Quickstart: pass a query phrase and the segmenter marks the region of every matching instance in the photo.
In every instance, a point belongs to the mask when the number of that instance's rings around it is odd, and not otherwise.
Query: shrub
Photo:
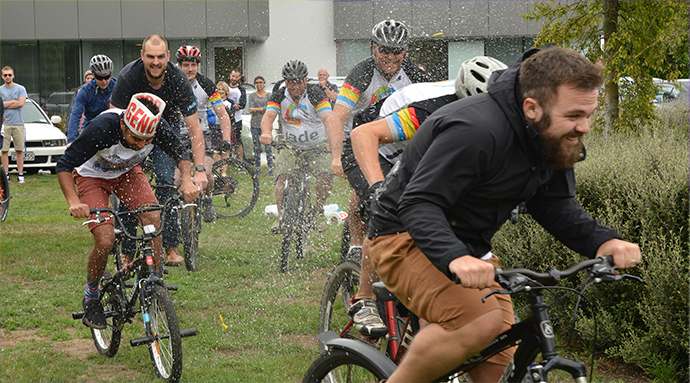
[[[687,111],[669,110],[669,114],[636,135],[608,137],[594,135],[587,139],[587,160],[576,166],[577,198],[588,212],[603,223],[617,230],[625,239],[639,244],[643,254],[643,263],[631,272],[642,277],[647,284],[621,283],[598,286],[588,294],[599,305],[589,309],[598,319],[598,330],[595,335],[592,314],[582,314],[577,325],[577,333],[582,341],[596,340],[598,350],[638,365],[651,374],[657,374],[659,369],[650,367],[649,360],[685,361],[676,363],[679,374],[686,373],[689,343],[688,326],[688,122]],[[581,260],[580,256],[565,248],[528,217],[522,217],[517,225],[506,224],[494,239],[494,251],[503,259],[503,267],[533,267],[544,269],[551,265],[562,268]],[[556,314],[555,319],[565,322],[569,313]]]

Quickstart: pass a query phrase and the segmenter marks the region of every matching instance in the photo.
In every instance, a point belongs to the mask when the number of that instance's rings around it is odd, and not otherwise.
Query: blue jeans
[[[250,128],[254,146],[254,156],[255,166],[258,171],[261,165],[261,156],[262,150],[259,138],[261,134],[261,128]],[[269,171],[273,172],[274,166],[274,161],[272,152],[272,148],[268,145],[264,145],[266,153],[267,162]]]
[[[157,185],[165,184],[168,185],[174,185],[174,174],[176,166],[175,160],[163,152],[158,146],[155,146],[150,155],[153,161],[153,172]],[[162,222],[164,229],[162,234],[163,238],[163,249],[179,246],[179,237],[180,233],[178,221],[178,216],[171,206],[163,213],[166,221]],[[176,191],[166,188],[156,189],[156,195],[160,204],[165,204]],[[127,239],[122,242],[122,254],[134,254],[136,249],[134,241]],[[133,217],[128,216],[124,223],[127,231],[133,234],[136,227],[136,223]],[[120,211],[126,211],[124,204],[120,204]],[[179,127],[176,131],[173,127],[173,130],[179,138]]]

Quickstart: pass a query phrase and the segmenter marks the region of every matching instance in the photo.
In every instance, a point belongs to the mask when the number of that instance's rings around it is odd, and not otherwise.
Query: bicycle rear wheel
[[[324,288],[320,307],[319,328],[318,333],[331,330],[336,332],[340,337],[359,340],[378,348],[380,340],[375,338],[368,338],[359,333],[354,327],[347,328],[350,321],[348,315],[351,299],[356,293],[360,283],[361,273],[359,264],[351,261],[345,261],[337,265],[329,276]],[[321,346],[321,351],[325,351],[325,347]]]
[[[297,259],[303,259],[306,253],[307,245],[308,247],[309,232],[314,225],[314,218],[311,212],[311,199],[308,193],[299,195],[298,205],[296,210],[295,231],[295,251]]]
[[[156,375],[167,382],[175,382],[179,381],[182,369],[182,356],[181,339],[178,320],[172,301],[166,289],[156,284],[147,295],[147,299],[150,301],[144,316],[144,321],[146,325],[146,335],[154,340],[148,346],[150,357],[153,364]]]
[[[100,299],[103,306],[106,318],[106,328],[102,330],[90,329],[95,346],[100,354],[112,357],[116,355],[119,348],[121,337],[121,331],[123,323],[119,319],[121,301],[119,293],[115,285],[111,284],[112,277],[109,271],[105,270],[101,280],[101,286],[105,286],[101,292]]]
[[[8,213],[10,196],[9,182],[8,181],[6,171],[5,173],[4,168],[0,167],[0,176],[2,179],[0,182],[0,222],[4,222]]]
[[[280,225],[282,232],[281,261],[280,270],[284,273],[288,272],[289,266],[289,258],[291,254],[292,248],[293,233],[296,229],[297,219],[297,207],[296,203],[297,193],[297,189],[293,186],[288,186],[285,190],[283,194],[281,210],[281,220]]]
[[[181,211],[180,221],[182,242],[184,250],[183,253],[186,267],[188,271],[195,271],[197,267],[199,239],[199,234],[201,230],[201,220],[198,211],[199,200],[197,200],[197,206],[192,206],[185,208]]]
[[[353,353],[349,353],[344,350],[337,349],[333,349],[321,354],[312,364],[304,377],[302,383],[309,383],[324,382],[331,383],[347,383],[351,382],[366,383],[368,382],[377,383],[381,380],[388,378],[388,375],[377,366],[369,361]]]
[[[213,164],[211,169],[214,179],[214,184],[212,196],[214,205],[218,218],[242,217],[248,214],[255,206],[259,195],[259,180],[254,167],[245,161],[240,160],[233,158],[226,158],[218,161]]]

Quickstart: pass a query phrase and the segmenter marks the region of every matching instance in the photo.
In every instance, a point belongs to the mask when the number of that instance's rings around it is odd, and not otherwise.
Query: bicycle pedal
[[[196,328],[193,328],[189,329],[181,330],[180,333],[181,338],[193,336],[197,336],[197,332]]]
[[[168,285],[166,284],[165,286],[168,291],[177,291],[178,289],[178,285]]]
[[[72,314],[72,318],[76,320],[79,320],[83,318],[84,316],[84,312],[73,312]]]

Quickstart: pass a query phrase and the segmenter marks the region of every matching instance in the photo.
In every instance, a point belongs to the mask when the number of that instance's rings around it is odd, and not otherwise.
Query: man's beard
[[[157,80],[163,78],[166,73],[167,68],[163,68],[161,71],[161,73],[159,76],[155,76],[151,73],[150,68],[146,67],[145,66],[145,70],[148,77],[152,79]]]
[[[570,150],[566,151],[563,142],[568,135],[557,137],[545,134],[551,122],[551,118],[549,113],[545,113],[541,120],[532,124],[539,134],[540,138],[540,148],[541,158],[548,164],[556,168],[574,168],[575,163],[581,158],[583,151],[583,146],[581,136],[578,139],[579,143]]]

